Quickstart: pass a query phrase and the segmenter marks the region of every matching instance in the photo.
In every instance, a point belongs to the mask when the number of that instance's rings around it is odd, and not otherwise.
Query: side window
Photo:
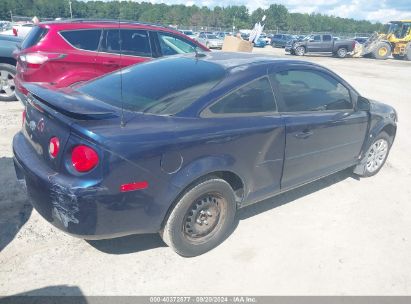
[[[321,40],[321,36],[319,35],[315,35],[313,38],[314,41],[316,42],[320,42]]]
[[[227,95],[211,106],[207,111],[215,114],[247,114],[269,112],[273,112],[277,110],[271,86],[267,77],[264,77],[256,80],[242,87]]]
[[[158,37],[161,50],[161,51],[164,56],[171,55],[179,54],[190,53],[194,52],[195,50],[196,45],[190,42],[189,41],[179,37],[165,33],[158,32]]]
[[[61,36],[66,40],[74,47],[79,49],[93,51],[97,51],[100,42],[101,30],[75,30],[73,31],[64,31],[60,32]]]
[[[279,93],[283,102],[281,111],[286,112],[309,111],[336,110],[340,110],[353,109],[353,105],[351,99],[349,91],[345,86],[332,77],[324,73],[312,70],[289,70],[270,75],[270,78],[275,82],[278,87]]]
[[[323,41],[331,41],[332,39],[331,35],[324,35],[323,37]]]
[[[147,31],[143,30],[123,29],[120,30],[116,29],[111,30],[106,30],[106,34],[103,40],[102,47],[102,51],[104,52],[128,55],[139,56],[151,57],[152,55]],[[119,33],[122,35],[120,40]]]

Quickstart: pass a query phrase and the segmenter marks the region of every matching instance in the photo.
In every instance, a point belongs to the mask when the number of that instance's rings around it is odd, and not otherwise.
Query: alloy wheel
[[[4,70],[0,70],[0,96],[8,98],[13,96],[15,94],[15,90],[14,75],[8,71]]]
[[[367,158],[366,167],[369,172],[372,173],[378,170],[383,164],[387,155],[388,151],[388,142],[384,139],[380,139],[375,142],[372,145],[369,149],[367,153]]]

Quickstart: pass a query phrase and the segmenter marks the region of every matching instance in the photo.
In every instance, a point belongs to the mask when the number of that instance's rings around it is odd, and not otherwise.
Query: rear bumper
[[[61,230],[71,235],[85,239],[104,239],[138,233],[154,233],[159,231],[165,211],[160,209],[143,193],[114,193],[97,181],[86,181],[56,172],[48,166],[36,154],[21,132],[14,136],[13,143],[14,162],[17,178],[25,182],[29,198],[34,208],[49,222]]]

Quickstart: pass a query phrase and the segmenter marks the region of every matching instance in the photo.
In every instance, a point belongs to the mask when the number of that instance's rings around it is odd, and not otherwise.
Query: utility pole
[[[10,9],[11,22],[13,22],[13,15],[11,10]]]
[[[69,0],[69,6],[71,19],[73,19],[72,8],[72,4],[71,0]]]

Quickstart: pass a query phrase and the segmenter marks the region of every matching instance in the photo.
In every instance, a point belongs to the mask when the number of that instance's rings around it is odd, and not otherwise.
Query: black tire
[[[391,146],[392,146],[393,138],[388,135],[387,133],[383,132],[382,132],[377,136],[376,136],[373,142],[368,149],[361,160],[359,164],[354,170],[355,173],[360,176],[365,177],[370,177],[376,175],[381,169],[384,165],[389,154]],[[375,143],[376,143],[380,140],[384,140],[387,144],[386,153],[384,158],[379,166],[375,170],[371,171],[369,167],[367,166],[368,162],[368,158]],[[356,170],[359,169],[358,171]]]
[[[372,53],[372,57],[376,59],[383,60],[384,60],[388,59],[391,55],[391,47],[388,43],[384,42],[379,42],[376,47]]]
[[[338,49],[336,53],[336,56],[339,58],[345,58],[347,56],[348,52],[347,48],[342,47]]]
[[[17,100],[15,94],[14,78],[16,74],[16,70],[15,66],[8,64],[0,64],[0,101],[15,101]],[[1,76],[4,75],[5,77]]]
[[[190,257],[200,255],[214,248],[224,241],[231,232],[234,224],[236,209],[236,205],[234,192],[230,185],[224,180],[217,178],[213,178],[201,181],[193,186],[183,194],[171,212],[160,234],[165,243],[181,256]]]
[[[295,55],[295,51],[293,50],[291,50],[290,53],[291,55]]]
[[[302,56],[304,55],[306,50],[305,49],[303,46],[299,46],[295,48],[295,54],[298,56]]]

